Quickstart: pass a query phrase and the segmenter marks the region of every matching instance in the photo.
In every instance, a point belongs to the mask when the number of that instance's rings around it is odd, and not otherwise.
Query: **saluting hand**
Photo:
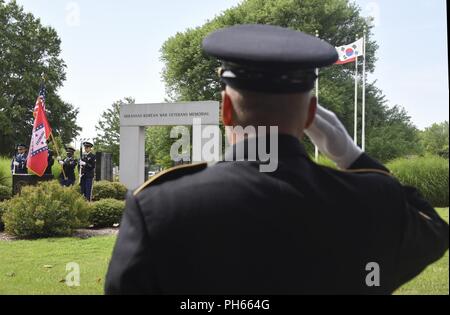
[[[86,162],[82,161],[79,162],[80,166],[85,166],[86,164]]]
[[[311,126],[304,132],[319,149],[324,154],[333,161],[342,169],[346,169],[354,163],[363,152],[354,142],[342,124],[334,113],[318,105],[315,119]]]

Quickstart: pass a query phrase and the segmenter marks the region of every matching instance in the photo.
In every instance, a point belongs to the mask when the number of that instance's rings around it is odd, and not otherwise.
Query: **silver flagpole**
[[[363,95],[362,96],[362,150],[365,151],[365,109],[366,91],[365,93],[366,87],[366,26],[364,26],[363,41],[363,73],[362,78],[363,82],[362,91]]]
[[[358,80],[358,55],[356,55],[355,64],[355,86],[354,105],[354,142],[357,146],[357,137],[358,117],[358,113],[357,104],[358,98],[357,100],[358,94],[358,84],[357,86]],[[357,41],[358,39],[358,35],[356,35]]]
[[[316,80],[316,89],[315,93],[317,100],[317,104],[319,104],[319,81],[318,77],[319,73],[319,68],[316,68],[315,72],[316,72],[317,79]],[[319,158],[319,150],[317,146],[315,146],[315,161],[318,162]],[[319,33],[317,29],[316,32],[316,37],[319,37]]]

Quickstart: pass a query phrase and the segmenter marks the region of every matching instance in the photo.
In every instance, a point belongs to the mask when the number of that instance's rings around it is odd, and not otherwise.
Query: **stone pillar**
[[[145,167],[145,127],[126,127],[122,126],[120,129],[120,180],[128,189],[133,190],[139,187],[145,180],[143,171]]]

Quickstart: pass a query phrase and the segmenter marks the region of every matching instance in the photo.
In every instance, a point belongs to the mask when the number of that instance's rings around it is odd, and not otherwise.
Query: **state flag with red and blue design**
[[[51,137],[52,130],[48,121],[45,110],[45,87],[41,87],[33,113],[34,121],[32,134],[27,161],[27,168],[33,173],[41,177],[43,176],[48,165],[48,152],[47,139]]]

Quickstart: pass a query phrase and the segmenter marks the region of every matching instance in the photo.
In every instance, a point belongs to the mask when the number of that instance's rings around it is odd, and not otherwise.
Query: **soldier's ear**
[[[314,120],[316,115],[317,109],[317,100],[316,96],[312,96],[310,101],[307,116],[307,120],[304,129],[308,129],[310,127]]]
[[[227,126],[232,126],[233,122],[232,123],[233,110],[232,103],[231,99],[224,89],[222,92],[222,120],[224,125]]]

